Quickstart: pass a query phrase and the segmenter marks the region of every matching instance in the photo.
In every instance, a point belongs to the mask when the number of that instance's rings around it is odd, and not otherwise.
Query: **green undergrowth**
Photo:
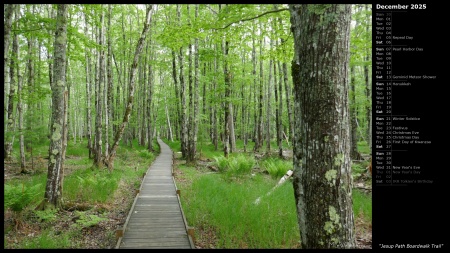
[[[108,220],[108,212],[113,211],[116,200],[126,191],[133,191],[139,188],[143,175],[158,154],[160,149],[155,139],[153,143],[154,152],[148,152],[146,147],[138,145],[134,140],[131,146],[121,144],[117,150],[113,170],[109,171],[106,167],[98,168],[93,165],[93,160],[88,158],[87,140],[75,142],[69,141],[66,153],[66,158],[64,168],[64,175],[62,201],[62,208],[70,208],[66,210],[34,210],[43,200],[47,180],[46,164],[42,164],[34,171],[29,174],[18,174],[9,180],[5,181],[4,212],[12,213],[10,226],[5,226],[5,248],[83,248],[82,238],[89,234],[81,233],[81,229],[85,230],[93,229],[101,223]],[[48,154],[48,147],[38,146],[33,149],[36,159],[44,159]],[[24,228],[34,226],[34,232],[28,236],[13,240],[6,240],[10,237],[17,238],[20,228]],[[72,214],[79,218],[70,218],[72,213],[71,206],[84,206],[85,208]],[[70,225],[64,228],[52,229],[59,222],[64,222]],[[128,201],[131,207],[132,200]],[[103,205],[99,210],[98,205]],[[112,232],[109,237],[114,237]],[[15,148],[14,153],[19,151]]]
[[[300,244],[300,239],[295,201],[293,190],[292,179],[278,187],[274,187],[280,179],[289,169],[293,169],[292,160],[286,160],[273,156],[256,159],[253,153],[232,153],[228,158],[224,158],[222,150],[215,151],[213,144],[202,145],[203,159],[210,159],[210,164],[217,167],[218,172],[213,172],[204,166],[197,165],[196,168],[182,164],[177,164],[177,186],[181,191],[181,202],[189,225],[196,228],[195,235],[201,248],[225,248],[229,249],[240,248],[258,248],[262,249],[271,248],[298,248]],[[370,194],[354,189],[353,194],[353,208],[355,217],[362,217],[364,224],[372,224],[372,199]],[[176,151],[180,150],[180,142],[166,142]],[[354,168],[354,172],[362,172],[365,165],[361,163]],[[240,170],[235,168],[246,168]]]

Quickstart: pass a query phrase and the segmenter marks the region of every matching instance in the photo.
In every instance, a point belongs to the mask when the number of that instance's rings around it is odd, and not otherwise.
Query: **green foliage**
[[[29,205],[33,202],[34,198],[41,193],[40,189],[42,184],[39,184],[29,187],[22,183],[21,185],[16,185],[4,184],[4,208],[11,208],[12,211],[19,213],[25,209]]]
[[[192,180],[192,183],[180,189],[187,194],[181,194],[183,209],[190,225],[215,231],[217,241],[214,248],[296,248],[300,237],[298,227],[296,210],[292,184],[288,183],[277,188],[271,195],[264,198],[261,204],[257,206],[253,203],[257,198],[266,194],[274,186],[275,181],[261,175],[243,178],[240,184],[230,181],[216,174],[201,174],[187,167],[182,167],[183,174]]]
[[[370,222],[371,224],[372,220],[372,196],[361,191],[357,189],[353,189],[352,195],[353,197],[353,208],[354,216],[356,217],[362,215],[366,221]]]
[[[146,159],[153,159],[155,158],[154,154],[150,152],[147,150],[140,150],[139,152],[139,156]]]
[[[248,174],[251,172],[256,162],[254,158],[240,154],[236,156],[231,156],[228,158],[226,158],[222,156],[218,156],[214,157],[215,163],[218,168],[219,172],[223,173],[226,172],[228,176],[236,176]]]
[[[55,231],[52,231],[52,229],[48,229],[43,231],[42,233],[35,237],[25,241],[20,248],[29,249],[54,249],[73,248],[72,242],[73,240],[70,235],[71,234],[66,233],[58,235],[55,234]]]
[[[293,165],[291,161],[288,161],[282,160],[278,158],[268,158],[260,162],[260,164],[261,168],[265,169],[274,179],[279,179],[286,174],[288,170],[293,169]]]
[[[99,215],[92,214],[88,214],[85,212],[83,212],[75,211],[75,215],[79,216],[79,219],[77,219],[75,224],[72,225],[79,228],[85,228],[95,226],[101,222],[104,221],[108,220],[109,219],[102,217],[97,216]]]
[[[252,170],[256,162],[254,158],[240,154],[238,156],[232,157],[230,158],[228,166],[229,170],[227,171],[229,175],[242,175],[249,174]]]
[[[111,193],[117,189],[120,179],[121,173],[116,172],[111,174],[106,170],[79,169],[69,176],[64,179],[64,188],[63,195],[69,199],[77,200],[82,201],[95,202],[97,201],[103,203],[107,201],[111,198]]]
[[[52,209],[40,210],[36,210],[35,213],[39,220],[39,221],[43,222],[50,222],[54,221],[57,217],[57,215],[56,215],[58,210],[55,208],[50,208]]]
[[[217,156],[219,157],[214,157],[215,163],[218,168],[219,172],[223,173],[224,172],[228,169],[229,164],[229,160],[223,156]]]

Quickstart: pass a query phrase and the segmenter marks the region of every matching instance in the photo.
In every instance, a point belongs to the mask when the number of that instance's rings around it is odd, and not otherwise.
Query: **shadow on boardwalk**
[[[195,248],[192,239],[187,232],[188,227],[183,213],[172,174],[173,151],[162,140],[158,138],[158,142],[160,146],[161,150],[160,154],[149,168],[144,178],[140,189],[131,208],[130,212],[124,225],[123,237],[119,238],[116,248],[143,248],[147,249],[154,248]]]

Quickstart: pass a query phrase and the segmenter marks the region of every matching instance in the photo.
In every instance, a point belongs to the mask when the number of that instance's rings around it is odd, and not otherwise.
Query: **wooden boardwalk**
[[[180,202],[173,176],[172,170],[173,152],[168,146],[158,138],[158,142],[160,146],[161,150],[160,154],[149,168],[142,182],[141,187],[135,199],[123,228],[123,236],[119,238],[116,247],[121,249],[130,248],[143,248],[147,249],[154,248],[185,248],[187,249],[194,248],[193,240],[187,233],[188,228]]]

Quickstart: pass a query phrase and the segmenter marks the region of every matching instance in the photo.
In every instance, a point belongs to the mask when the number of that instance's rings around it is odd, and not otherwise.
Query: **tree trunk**
[[[19,125],[18,127],[20,135],[19,134],[20,152],[20,167],[21,171],[19,172],[24,173],[25,171],[25,162],[26,164],[25,155],[24,134],[23,114],[22,99],[22,95],[23,79],[19,72],[18,75],[18,100],[17,107],[19,119]]]
[[[65,137],[65,108],[64,95],[66,87],[65,73],[66,65],[67,23],[67,12],[68,6],[63,4],[58,4],[57,11],[56,27],[54,47],[54,72],[53,76],[54,80],[51,87],[52,91],[52,132],[50,140],[50,147],[48,168],[47,181],[44,199],[44,208],[49,207],[60,206],[60,199],[62,195],[62,185],[61,185],[63,174],[64,159],[63,155],[65,154],[64,144],[66,143],[64,139]]]
[[[148,69],[148,85],[147,90],[148,88],[147,101],[147,123],[148,123],[147,127],[147,131],[148,139],[147,148],[149,152],[154,152],[153,145],[153,141],[152,116],[152,112],[151,114],[152,109],[151,105],[152,105],[153,94],[152,90],[154,84],[153,83],[154,73],[152,64],[149,64]],[[151,51],[150,53],[150,60],[154,60],[152,58],[153,53]],[[149,40],[149,45],[151,41],[152,40]]]
[[[257,136],[254,148],[254,151],[257,152],[259,151],[263,144],[263,116],[262,118],[263,110],[263,60],[262,58],[264,43],[262,36],[261,35],[260,44],[260,58],[259,56],[260,64],[260,77],[259,84],[260,82],[259,91],[259,106],[258,111],[259,109],[258,118],[258,123],[257,121],[258,127]],[[262,30],[262,25],[260,22],[260,30]]]
[[[274,64],[273,59],[270,59],[269,64],[269,75],[267,85],[267,97],[266,116],[266,154],[270,156],[271,144],[270,124],[271,120],[271,96],[272,90],[271,92],[272,72],[272,65]],[[271,49],[272,47],[273,42],[271,40]]]
[[[90,54],[87,48],[85,51],[85,58],[86,64],[85,62],[86,80],[86,122],[87,136],[88,142],[87,146],[88,150],[88,155],[89,159],[91,159],[93,155],[92,153],[93,149],[92,142],[91,117],[91,94],[92,90],[91,77],[91,67]],[[84,12],[85,21],[84,32],[87,37],[88,35],[88,23],[87,16]]]
[[[358,150],[357,141],[358,143],[357,132],[357,114],[355,98],[355,74],[354,67],[353,65],[350,69],[350,75],[351,79],[350,84],[351,90],[349,96],[350,94],[350,116],[351,122],[350,126],[351,130],[351,148],[350,152],[352,160],[360,160],[361,156]]]
[[[94,154],[94,165],[97,167],[101,167],[102,163],[102,152],[103,154],[102,145],[102,115],[103,117],[102,103],[103,99],[102,98],[103,93],[102,92],[102,87],[104,74],[103,61],[104,63],[103,34],[103,23],[104,15],[103,10],[101,7],[100,22],[100,26],[98,29],[98,38],[97,40],[99,45],[101,46],[99,50],[97,60],[96,74],[95,95],[96,114],[95,125],[95,131]]]
[[[223,142],[224,146],[224,156],[227,158],[230,152],[230,125],[232,122],[231,118],[232,116],[230,109],[230,95],[231,91],[230,86],[230,77],[231,73],[229,72],[228,65],[228,58],[229,42],[225,39],[224,44],[225,42],[224,49],[224,66],[225,88],[225,93],[224,122],[224,138]]]
[[[129,87],[129,95],[127,101],[124,115],[123,120],[116,133],[115,132],[115,137],[108,156],[104,158],[104,162],[110,171],[113,169],[113,164],[119,142],[122,136],[126,126],[129,121],[133,104],[135,84],[135,78],[139,59],[145,40],[147,34],[150,28],[150,24],[152,15],[151,11],[153,6],[147,4],[146,9],[146,16],[143,30],[141,35],[136,46],[136,50],[134,56],[133,62],[131,68]]]
[[[177,69],[176,66],[176,58],[175,51],[171,49],[172,59],[172,75],[174,82],[174,88],[176,101],[176,111],[177,119],[174,124],[175,128],[176,137],[177,139],[181,137],[181,126],[180,103],[177,101],[180,101],[180,93],[178,87]]]
[[[276,122],[277,142],[278,150],[279,150],[278,154],[280,158],[283,158],[282,136],[282,102],[281,87],[282,89],[281,81],[281,77],[278,81],[278,76],[276,70],[276,66],[277,64],[279,69],[280,65],[280,63],[278,60],[276,65],[274,63],[274,78],[275,84],[274,82],[275,91],[276,107],[277,105],[276,112]],[[277,82],[278,84],[278,89],[277,86]]]
[[[7,110],[8,104],[8,97],[7,95],[10,88],[8,68],[8,57],[9,53],[10,37],[12,22],[13,13],[14,9],[14,5],[12,4],[5,4],[4,7],[4,13],[5,17],[4,26],[4,110],[5,110]],[[5,111],[4,117],[4,121],[5,125],[7,122],[6,118],[7,119],[8,117]],[[6,125],[5,126],[4,124],[5,129],[6,131]]]
[[[112,118],[112,99],[113,93],[112,95],[113,87],[112,65],[111,32],[111,4],[108,4],[108,14],[107,37],[107,62],[106,66],[107,76],[107,84],[105,88],[105,127],[105,156],[108,156],[109,148],[110,125],[109,123]]]
[[[371,85],[369,79],[369,69],[367,65],[365,63],[364,68],[364,77],[366,90],[365,91],[367,99],[367,101],[369,101],[366,106],[367,124],[368,124],[367,131],[367,139],[369,143],[368,143],[370,150],[370,154],[372,154],[372,105],[371,100],[372,102],[372,96]],[[366,54],[363,61],[367,62],[370,60],[371,56],[371,51],[367,49]],[[366,32],[368,32],[370,26],[366,26]],[[369,6],[365,5],[365,11],[367,12],[368,7]]]
[[[294,37],[294,58],[292,64],[292,70],[294,86],[295,112],[294,177],[294,193],[296,201],[302,248],[355,248],[355,229],[352,205],[352,184],[350,150],[348,92],[349,38],[351,11],[351,5],[304,5],[292,4],[289,6],[291,17],[292,30]],[[301,154],[305,155],[300,161]]]
[[[19,54],[18,39],[18,35],[14,33],[12,49],[12,53],[10,61],[10,73],[9,71],[10,76],[9,81],[10,79],[7,107],[7,123],[5,131],[6,135],[5,136],[5,155],[4,160],[11,160],[11,155],[13,147],[14,137],[15,122],[14,115],[14,109],[15,83],[15,71],[16,67],[19,74],[18,64],[15,62]],[[18,17],[15,18],[18,19]]]

